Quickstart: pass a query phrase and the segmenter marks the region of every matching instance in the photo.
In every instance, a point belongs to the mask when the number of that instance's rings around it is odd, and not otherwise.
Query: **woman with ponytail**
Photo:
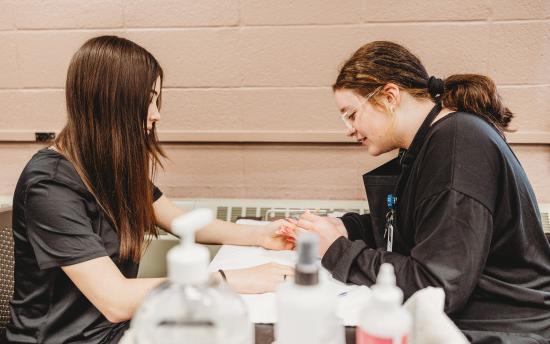
[[[40,150],[31,159],[23,171],[16,187],[13,203],[13,225],[15,260],[14,293],[11,303],[11,320],[7,328],[8,343],[118,343],[134,312],[149,291],[163,282],[165,278],[137,278],[139,261],[150,237],[158,235],[158,227],[169,231],[172,220],[184,213],[153,184],[155,170],[164,154],[156,135],[156,124],[160,119],[163,72],[157,60],[144,48],[126,39],[114,36],[104,36],[90,39],[75,54],[69,66],[66,83],[67,123],[52,146]],[[284,221],[273,222],[261,228],[216,220],[195,235],[198,242],[261,246],[270,249],[290,249],[293,245],[275,233]],[[239,293],[259,293],[271,291],[293,271],[290,267],[273,263],[242,269],[214,272],[211,278],[224,279]]]
[[[534,192],[522,167],[504,138],[513,114],[502,102],[493,81],[486,76],[471,74],[453,75],[443,80],[429,75],[419,59],[405,48],[392,42],[376,41],[361,47],[342,67],[333,88],[340,115],[348,128],[348,135],[354,137],[374,156],[400,148],[399,157],[364,175],[364,179],[370,211],[369,215],[347,214],[340,219],[323,218],[307,213],[302,215],[296,226],[320,234],[322,263],[337,279],[347,283],[370,285],[374,283],[381,263],[390,263],[394,265],[398,284],[408,298],[417,290],[430,286],[443,288],[446,296],[445,311],[473,342],[484,342],[490,338],[492,343],[547,343],[543,338],[550,338],[550,246],[544,234]]]

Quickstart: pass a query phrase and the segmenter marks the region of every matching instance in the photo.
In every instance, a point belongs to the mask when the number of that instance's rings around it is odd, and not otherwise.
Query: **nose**
[[[351,127],[347,129],[346,136],[351,137],[353,137],[356,133],[356,132],[355,128]]]
[[[151,119],[151,121],[155,122],[160,121],[161,118],[160,113],[158,110],[155,110],[152,115],[150,119]]]

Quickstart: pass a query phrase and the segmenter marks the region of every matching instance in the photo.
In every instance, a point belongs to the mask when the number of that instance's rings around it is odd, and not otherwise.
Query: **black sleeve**
[[[93,231],[91,221],[86,209],[86,199],[67,185],[51,180],[45,180],[32,185],[27,190],[25,211],[27,235],[34,252],[39,268],[43,269],[71,265],[108,255],[101,238]]]
[[[157,201],[163,194],[161,190],[155,185],[153,185],[153,203]]]
[[[418,290],[428,286],[442,287],[446,293],[445,310],[448,314],[459,309],[466,303],[480,276],[488,255],[493,226],[492,216],[488,209],[474,199],[452,189],[447,189],[421,202],[416,208],[415,243],[409,257],[397,253],[371,249],[363,241],[351,241],[340,236],[329,248],[322,260],[323,266],[329,270],[337,280],[357,284],[372,285],[375,281],[381,263],[391,263],[395,269],[397,283],[407,298]]]
[[[358,240],[362,240],[366,243],[368,247],[375,248],[376,246],[373,234],[371,219],[370,215],[368,214],[346,213],[341,219],[343,223],[346,228],[348,235],[348,239],[352,241]]]

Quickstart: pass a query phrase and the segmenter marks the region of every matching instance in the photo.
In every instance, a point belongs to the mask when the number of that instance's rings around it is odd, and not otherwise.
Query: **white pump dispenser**
[[[277,344],[343,344],[345,340],[344,328],[337,316],[337,296],[324,280],[319,278],[320,263],[318,259],[318,237],[311,233],[304,233],[299,236],[297,241],[298,259],[296,266],[294,281],[288,281],[279,287],[276,294],[277,316],[277,322],[275,326],[275,335]]]
[[[195,235],[196,231],[203,228],[213,221],[214,218],[212,210],[203,208],[195,210],[173,220],[171,226],[173,232],[182,238],[181,243],[168,252],[167,259],[168,278],[176,283],[189,284],[205,283],[209,279],[208,267],[210,256],[208,249],[201,245],[195,244]]]
[[[191,343],[198,344],[252,344],[254,340],[254,328],[248,317],[245,305],[239,296],[232,291],[227,284],[209,276],[208,267],[210,254],[206,247],[195,243],[195,232],[208,225],[214,218],[212,211],[208,209],[198,209],[177,218],[172,222],[172,231],[182,237],[182,243],[170,250],[167,257],[168,265],[168,280],[152,290],[139,308],[132,320],[130,329],[137,344],[154,344],[158,343],[169,344]]]

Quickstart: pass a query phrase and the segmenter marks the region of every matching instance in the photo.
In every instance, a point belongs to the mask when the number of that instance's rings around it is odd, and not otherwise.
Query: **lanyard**
[[[401,157],[400,161],[401,167],[401,173],[393,193],[387,195],[387,201],[388,211],[386,215],[386,220],[384,236],[387,242],[387,251],[391,252],[393,249],[394,233],[394,229],[396,221],[396,211],[399,195],[402,191],[411,173],[412,167],[418,153],[422,147],[432,122],[437,116],[443,107],[437,97],[435,106],[434,106],[426,117],[416,134],[408,150],[400,152]]]

